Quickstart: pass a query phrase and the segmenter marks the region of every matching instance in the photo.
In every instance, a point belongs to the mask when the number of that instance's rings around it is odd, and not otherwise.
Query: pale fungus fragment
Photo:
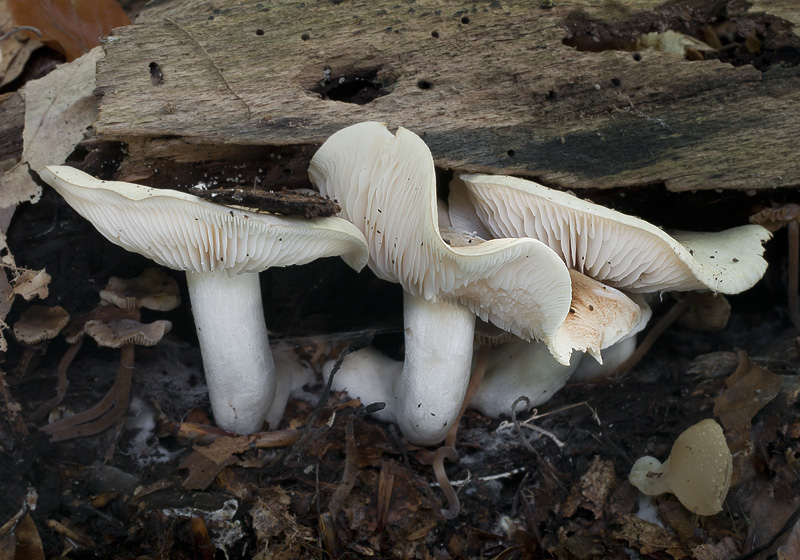
[[[712,515],[721,511],[731,482],[732,466],[732,458],[721,427],[712,419],[706,419],[692,426],[682,433],[674,443],[669,457],[663,464],[653,457],[645,456],[636,461],[629,475],[629,482],[646,495],[655,496],[672,492],[687,509],[699,515]]]

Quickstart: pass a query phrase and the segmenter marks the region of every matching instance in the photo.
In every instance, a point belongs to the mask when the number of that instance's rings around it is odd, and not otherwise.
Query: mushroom
[[[137,309],[144,308],[157,311],[169,311],[179,306],[181,300],[178,286],[176,281],[161,270],[156,268],[147,268],[138,276],[129,280],[111,276],[106,286],[99,294],[101,301],[108,303],[122,309]]]
[[[450,185],[449,211],[453,226],[493,238],[529,236],[541,240],[556,251],[570,269],[577,270],[596,280],[629,293],[700,290],[734,294],[752,287],[764,274],[767,264],[762,257],[764,243],[772,235],[762,226],[746,225],[715,233],[675,232],[671,236],[645,221],[519,178],[476,174],[459,176]],[[632,352],[632,342],[626,342],[614,351],[615,367],[580,366],[576,374],[583,379],[599,375],[626,371],[639,360],[648,346],[644,345]],[[646,339],[648,344],[686,309],[687,303],[679,303]]]
[[[30,366],[31,361],[36,352],[41,347],[42,343],[56,337],[67,324],[70,317],[68,312],[60,306],[51,307],[39,305],[33,305],[22,312],[18,321],[14,323],[13,330],[15,338],[25,347],[17,368],[18,375],[23,376]]]
[[[143,255],[163,266],[185,271],[214,417],[221,428],[246,435],[260,429],[272,406],[282,409],[285,403],[273,402],[277,384],[264,317],[258,273],[267,268],[307,263],[319,257],[340,256],[357,271],[366,263],[367,251],[363,237],[358,230],[344,220],[332,217],[311,220],[250,212],[215,204],[191,195],[167,189],[156,189],[130,183],[98,180],[85,173],[66,166],[48,166],[39,170],[40,177],[53,187],[109,240],[126,249]]]
[[[529,236],[546,243],[561,257],[568,267],[615,288],[635,293],[671,291],[709,290],[726,294],[736,294],[752,287],[764,274],[768,263],[762,258],[763,243],[771,237],[769,230],[757,225],[746,225],[718,232],[674,232],[670,235],[645,221],[578,198],[568,193],[551,189],[513,176],[462,175],[451,183],[450,210],[454,226],[469,231],[477,227],[486,231],[490,238]]]
[[[569,364],[564,365],[554,359],[546,345],[536,342],[527,342],[515,337],[491,349],[484,379],[471,404],[485,415],[496,418],[503,414],[510,414],[513,403],[520,397],[527,397],[529,406],[536,406],[549,400],[575,373],[585,362],[602,371],[617,364],[613,358],[609,364],[605,349],[614,349],[622,345],[621,341],[628,340],[645,325],[650,315],[650,309],[639,297],[636,302],[618,290],[608,287],[571,269],[572,287],[572,300],[569,314],[560,328],[556,342],[591,354],[593,361],[574,353]]]
[[[669,457],[663,464],[653,457],[647,456],[638,459],[633,466],[628,480],[644,494],[654,496],[668,492],[673,493],[686,508],[699,515],[713,515],[721,510],[730,485],[732,470],[732,457],[721,428],[713,419],[706,419],[690,427],[679,436],[673,446]]]
[[[373,371],[374,379],[364,382],[388,404],[380,416],[398,423],[403,434],[415,444],[434,444],[442,440],[460,410],[469,379],[475,314],[525,339],[537,338],[551,344],[569,310],[571,291],[569,274],[555,253],[533,239],[503,239],[452,247],[443,240],[438,225],[434,165],[429,149],[419,137],[401,127],[393,135],[383,123],[365,122],[343,129],[331,136],[313,157],[309,169],[310,178],[322,194],[338,200],[341,206],[341,216],[352,221],[366,237],[370,251],[369,266],[380,279],[400,283],[404,290],[405,359],[401,373],[390,380]],[[558,359],[568,364],[570,351],[559,353]],[[355,354],[343,362],[344,371]]]

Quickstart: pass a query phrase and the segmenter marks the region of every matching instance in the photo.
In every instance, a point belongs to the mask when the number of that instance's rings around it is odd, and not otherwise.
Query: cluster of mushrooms
[[[441,442],[461,412],[479,346],[485,375],[470,404],[492,417],[510,412],[513,401],[524,395],[532,405],[546,401],[572,377],[588,379],[616,369],[635,350],[635,336],[650,319],[649,296],[666,292],[739,293],[753,286],[764,274],[763,244],[771,234],[761,225],[747,225],[715,233],[674,232],[669,234],[642,220],[518,178],[479,174],[457,175],[450,186],[448,201],[437,200],[434,161],[421,138],[401,127],[393,134],[383,123],[365,122],[343,129],[329,138],[313,157],[308,174],[320,193],[340,203],[339,216],[307,219],[222,206],[185,193],[97,179],[70,167],[47,166],[38,174],[111,241],[167,267],[185,271],[215,420],[222,428],[242,434],[259,431],[266,420],[274,428],[280,420],[293,383],[289,375],[273,368],[257,273],[269,267],[306,263],[316,258],[337,255],[357,271],[366,265],[381,279],[402,284],[404,291],[405,360],[397,363],[369,347],[346,357],[333,385],[366,403],[386,402],[378,417],[397,424],[409,442],[427,446]],[[482,336],[490,323],[497,332]]]

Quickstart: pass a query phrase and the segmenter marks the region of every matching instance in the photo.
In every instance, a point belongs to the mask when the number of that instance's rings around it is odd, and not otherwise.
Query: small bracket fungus
[[[382,418],[396,421],[404,435],[415,444],[434,444],[442,440],[458,414],[469,382],[475,314],[525,339],[553,340],[568,313],[571,291],[569,274],[555,253],[538,241],[530,239],[501,239],[460,246],[450,245],[442,239],[437,214],[435,171],[431,153],[420,138],[401,127],[393,135],[383,123],[369,122],[353,125],[332,135],[312,158],[308,174],[321,193],[340,202],[341,216],[352,221],[366,237],[369,248],[369,266],[379,278],[403,285],[406,353],[402,374],[391,380],[365,383],[373,389],[384,388],[380,399],[388,403]],[[556,358],[569,363],[569,351]]]
[[[49,166],[38,170],[41,178],[56,189],[74,209],[87,219],[110,241],[130,251],[141,254],[164,266],[185,272],[215,420],[220,427],[233,432],[247,434],[260,430],[267,415],[274,406],[282,412],[285,403],[274,402],[277,383],[273,359],[270,352],[258,273],[268,267],[307,263],[320,257],[340,256],[357,271],[366,264],[367,250],[362,234],[344,219],[329,217],[310,220],[249,212],[208,202],[189,194],[121,182],[101,181],[71,167]]]
[[[643,493],[647,495],[659,495],[667,492],[673,493],[688,510],[700,515],[713,515],[721,510],[730,485],[732,470],[732,458],[721,427],[713,419],[706,419],[692,426],[682,433],[674,443],[669,457],[663,464],[653,457],[645,456],[636,461],[629,476],[629,481]]]

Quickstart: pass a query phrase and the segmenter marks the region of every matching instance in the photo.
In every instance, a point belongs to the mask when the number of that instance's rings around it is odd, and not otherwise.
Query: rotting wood
[[[106,44],[106,58],[98,67],[98,92],[102,95],[96,131],[101,139],[128,142],[130,153],[119,174],[124,177],[152,178],[155,167],[180,160],[195,166],[220,144],[225,151],[260,148],[262,163],[277,149],[287,153],[276,180],[291,187],[306,184],[303,170],[316,146],[341,127],[365,120],[385,121],[411,129],[428,143],[439,167],[521,175],[565,188],[612,187],[663,184],[670,190],[726,188],[747,189],[800,186],[800,165],[792,150],[800,124],[800,67],[776,67],[763,74],[751,66],[736,67],[716,61],[689,62],[667,52],[579,51],[564,44],[568,27],[592,29],[600,20],[617,29],[649,31],[713,17],[702,2],[682,3],[680,7],[642,0],[620,3],[557,2],[553,9],[542,9],[540,1],[459,3],[428,0],[315,2],[222,1],[165,2],[143,13],[138,24],[116,30]],[[361,79],[371,82],[378,97],[362,105],[321,98],[340,80],[351,85]],[[794,24],[768,14],[745,12],[728,1],[729,16],[780,22],[784,42],[797,42]],[[785,2],[776,2],[775,13],[793,14]]]

